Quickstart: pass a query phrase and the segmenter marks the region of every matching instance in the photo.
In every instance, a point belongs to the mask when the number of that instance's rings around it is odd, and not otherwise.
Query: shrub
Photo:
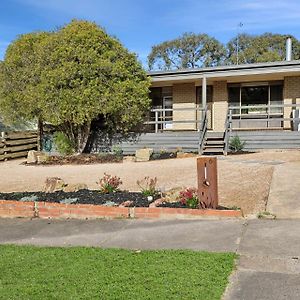
[[[112,153],[117,156],[121,156],[123,155],[123,151],[121,147],[119,146],[114,145],[112,148]]]
[[[106,193],[111,193],[119,191],[119,187],[122,183],[121,179],[119,177],[110,175],[105,173],[104,172],[104,176],[100,179],[98,183],[100,187],[100,191],[103,193],[108,194]]]
[[[234,152],[244,151],[243,150],[246,143],[239,138],[240,137],[236,135],[236,136],[231,139],[229,145],[230,149]]]
[[[156,188],[157,180],[156,176],[155,178],[150,178],[148,175],[146,178],[145,176],[142,180],[138,180],[137,183],[137,184],[140,188],[141,189],[141,193],[145,196],[151,196],[153,197],[158,194],[158,190]]]
[[[190,208],[198,208],[199,206],[199,201],[197,193],[197,190],[194,188],[188,188],[180,192],[179,196],[179,200],[182,205],[185,205]]]
[[[63,155],[70,155],[74,153],[74,147],[72,143],[68,137],[62,132],[56,132],[53,137],[55,145],[59,153]]]

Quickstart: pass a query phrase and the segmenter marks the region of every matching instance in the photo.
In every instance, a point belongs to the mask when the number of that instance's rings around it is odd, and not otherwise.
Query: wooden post
[[[197,164],[198,186],[198,197],[200,202],[199,204],[199,208],[211,208],[216,209],[218,205],[218,191],[217,168],[217,157],[212,157],[205,156],[197,158]]]

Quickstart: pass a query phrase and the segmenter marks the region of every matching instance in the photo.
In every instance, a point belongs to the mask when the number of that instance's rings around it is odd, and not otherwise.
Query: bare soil
[[[106,173],[121,177],[123,184],[121,187],[123,190],[140,191],[136,181],[148,176],[158,178],[158,187],[164,191],[178,187],[196,187],[197,180],[196,167],[196,157],[171,159],[134,163],[136,162],[126,162],[119,164],[110,163],[83,165],[27,166],[21,165],[25,160],[14,160],[0,163],[0,192],[27,191],[42,191],[46,177],[60,177],[67,183],[73,184],[80,183],[86,183],[89,189],[98,189],[96,182]],[[242,208],[245,214],[254,214],[264,209],[267,201],[274,168],[276,167],[276,163],[283,164],[287,162],[300,162],[300,151],[269,151],[265,152],[221,157],[218,161],[219,195],[219,204],[226,207],[238,207]]]

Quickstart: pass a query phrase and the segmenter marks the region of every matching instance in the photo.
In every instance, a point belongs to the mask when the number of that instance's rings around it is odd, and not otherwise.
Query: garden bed
[[[89,204],[101,206],[116,207],[128,202],[124,206],[131,207],[147,207],[161,196],[157,195],[149,199],[140,192],[135,192],[121,191],[113,193],[109,193],[105,194],[98,191],[100,190],[90,190],[84,189],[74,192],[69,192],[59,191],[51,193],[39,192],[22,192],[0,193],[0,200],[11,200],[23,202],[29,202],[31,201],[53,203],[70,204]],[[190,207],[180,202],[162,202],[156,206],[158,207],[171,208],[196,209],[199,209],[195,207]],[[219,205],[218,210],[229,210],[232,208],[227,208]]]
[[[159,160],[166,159],[177,158],[177,152],[162,152],[158,153],[156,152],[151,155],[150,160]]]
[[[45,160],[38,163],[40,165],[66,165],[71,164],[75,165],[82,164],[88,164],[109,163],[119,163],[123,162],[123,157],[124,156],[110,153],[101,153],[99,154],[85,154],[66,156],[48,156]]]

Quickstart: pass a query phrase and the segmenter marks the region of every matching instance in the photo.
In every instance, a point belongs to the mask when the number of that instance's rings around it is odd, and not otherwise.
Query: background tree
[[[286,39],[291,35],[284,35],[278,34],[266,33],[261,35],[253,35],[243,34],[239,35],[239,64],[247,63],[268,62],[277,61],[281,61],[285,60],[286,52]],[[229,41],[226,48],[228,52],[227,60],[227,64],[237,64],[237,37],[235,37]],[[300,43],[295,37],[291,36],[293,45],[293,59],[300,59]]]
[[[10,119],[23,118],[28,120],[39,117],[45,121],[57,126],[68,138],[76,153],[81,153],[84,149],[90,133],[92,120],[101,116],[105,123],[114,124],[114,129],[125,133],[142,120],[144,112],[148,109],[150,102],[148,95],[150,82],[145,72],[135,56],[122,46],[119,41],[111,37],[101,28],[92,22],[74,20],[69,24],[54,32],[43,34],[43,38],[35,38],[41,34],[23,35],[9,47],[4,62],[4,66],[2,74],[4,82],[1,86],[0,111]],[[28,107],[28,113],[27,108],[22,113],[22,107]],[[22,81],[28,76],[28,80],[22,83]],[[28,62],[32,67],[26,68]],[[35,50],[30,53],[30,47]],[[17,98],[17,103],[13,100]]]
[[[151,52],[148,57],[148,66],[150,70],[165,70],[185,68],[208,67],[222,64],[225,58],[225,49],[221,43],[214,38],[204,34],[185,33],[181,37],[153,46]]]

